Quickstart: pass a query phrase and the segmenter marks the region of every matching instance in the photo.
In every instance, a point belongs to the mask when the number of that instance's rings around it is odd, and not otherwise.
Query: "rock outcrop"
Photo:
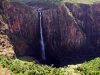
[[[6,23],[5,23],[1,14],[0,15],[0,56],[6,56],[8,58],[14,58],[15,56],[15,54],[14,49],[9,37],[8,36],[8,27]]]
[[[59,61],[61,65],[72,61],[77,62],[78,59],[86,58],[92,56],[93,58],[96,54],[96,56],[100,56],[100,15],[100,4],[90,4],[92,5],[84,4],[78,4],[66,3],[65,5],[61,5],[53,9],[43,9],[42,12],[42,24],[45,47],[45,51],[47,59],[56,60],[58,64]],[[8,24],[10,36],[11,36],[13,45],[14,45],[16,54],[23,56],[24,55],[31,55],[39,57],[41,52],[39,50],[40,45],[39,24],[38,8],[38,7],[31,6],[23,4],[13,2],[11,3],[4,3],[4,12],[6,17],[6,21]],[[64,62],[66,63],[61,63]]]
[[[35,51],[36,52],[38,53],[36,49],[37,49],[38,44],[38,40],[39,42],[37,35],[38,37],[38,30],[37,32],[38,27],[37,29],[38,25],[37,27],[38,23],[38,15],[37,11],[30,7],[29,7],[26,5],[18,3],[10,3],[6,2],[8,3],[4,3],[4,12],[6,16],[6,21],[8,24],[10,36],[11,36],[13,44],[14,44],[15,51],[18,56],[29,55],[30,55],[34,56],[34,52],[36,55]]]

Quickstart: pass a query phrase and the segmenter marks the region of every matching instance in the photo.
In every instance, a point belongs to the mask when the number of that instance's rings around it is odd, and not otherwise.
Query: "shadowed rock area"
[[[12,41],[14,45],[16,54],[19,56],[28,55],[32,56],[36,55],[34,54],[35,52],[33,51],[36,51],[38,43],[38,36],[37,38],[38,34],[37,28],[38,20],[38,15],[37,11],[36,11],[32,8],[22,4],[18,3],[5,3],[4,6],[4,11],[6,18],[6,22],[8,23],[9,31]]]
[[[47,60],[47,63],[52,64],[59,65],[63,66],[63,65],[81,62],[90,58],[99,57],[100,55],[100,13],[100,5],[99,3],[95,4],[90,4],[92,5],[86,4],[79,4],[67,3],[64,5],[59,5],[58,7],[50,9],[45,9],[42,7],[43,9],[41,10],[42,16],[42,23],[41,21],[43,31],[43,35],[45,47],[45,52]],[[32,56],[40,60],[41,60],[40,36],[39,21],[38,7],[31,6],[15,2],[5,2],[3,5],[3,9],[6,19],[6,23],[8,24],[9,30],[9,35],[12,41],[11,41],[14,46],[15,50],[17,56],[24,56],[29,55],[27,56]]]

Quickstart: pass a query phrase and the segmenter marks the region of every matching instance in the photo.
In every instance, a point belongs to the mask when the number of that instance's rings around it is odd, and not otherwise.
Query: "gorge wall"
[[[74,63],[78,61],[76,60],[86,59],[91,57],[100,56],[100,5],[99,3],[95,4],[90,4],[92,5],[86,4],[80,4],[66,3],[65,5],[61,5],[55,8],[49,9],[45,9],[41,10],[42,16],[41,15],[42,19],[41,22],[43,30],[43,35],[45,47],[45,53],[48,60],[55,64],[62,64]],[[3,10],[6,18],[5,20],[8,25],[9,29],[9,36],[11,39],[15,49],[15,51],[18,56],[22,56],[27,55],[33,56],[37,58],[41,58],[40,43],[40,39],[39,18],[38,7],[31,6],[23,4],[13,2],[9,3],[7,2],[3,4]]]

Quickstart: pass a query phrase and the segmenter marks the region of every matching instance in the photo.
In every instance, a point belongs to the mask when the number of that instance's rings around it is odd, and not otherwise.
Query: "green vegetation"
[[[0,65],[4,68],[9,68],[7,69],[11,70],[11,75],[100,75],[100,58],[97,58],[93,60],[86,62],[82,64],[76,65],[71,65],[67,67],[56,68],[51,66],[37,64],[37,63],[33,61],[34,62],[24,61],[20,60],[16,58],[17,59],[10,59],[2,57],[0,57]]]
[[[23,61],[18,59],[14,59],[0,58],[0,63],[2,67],[3,65],[4,69],[5,67],[11,70],[12,71],[12,75],[63,75],[61,69],[60,68],[58,69],[50,67],[46,65],[41,65],[37,64],[33,61],[34,62]]]
[[[76,3],[80,3],[91,4],[95,2],[100,2],[100,0],[12,0],[10,1],[15,1],[25,3],[31,2],[34,3],[51,3],[49,4],[53,3],[57,3],[58,4],[60,2],[67,2]]]
[[[100,58],[96,58],[96,59],[83,63],[83,67],[82,65],[83,68],[83,72],[82,70],[83,75],[100,75]]]
[[[92,4],[96,2],[100,2],[100,0],[64,0],[65,2],[78,3],[88,4]]]
[[[88,4],[92,4],[96,2],[100,2],[100,0],[33,0],[28,3],[31,5],[43,6],[50,7],[54,7],[60,4],[64,4],[65,2],[76,3]]]
[[[62,4],[64,0],[33,0],[27,4],[33,5],[40,6],[52,7],[55,7],[60,4]]]
[[[87,4],[91,4],[100,2],[100,0],[10,0],[14,2],[19,2],[23,3],[34,6],[37,6],[49,8],[53,8],[59,5],[59,4],[63,4],[67,2],[72,3],[78,3]]]

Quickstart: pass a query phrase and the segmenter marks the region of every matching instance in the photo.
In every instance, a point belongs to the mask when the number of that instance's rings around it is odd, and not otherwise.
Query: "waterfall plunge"
[[[40,10],[39,11],[39,19],[40,23],[39,21],[40,29],[40,41],[42,53],[42,55],[41,55],[43,60],[46,60],[45,53],[45,48],[43,36],[42,23],[41,25],[42,20],[41,22],[42,18],[42,14]]]

